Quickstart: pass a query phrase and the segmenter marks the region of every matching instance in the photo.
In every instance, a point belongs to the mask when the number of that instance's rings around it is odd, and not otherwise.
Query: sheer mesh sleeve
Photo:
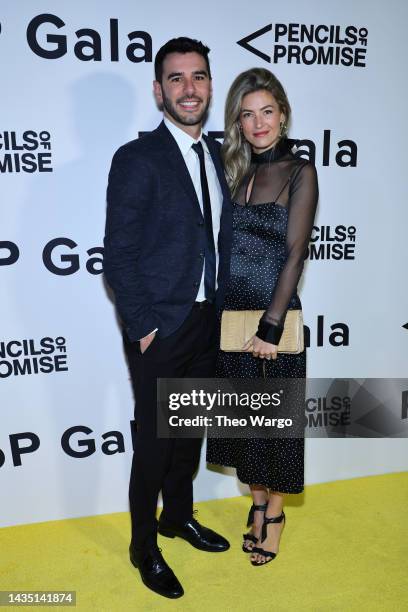
[[[318,198],[318,187],[316,169],[311,163],[304,163],[295,173],[289,185],[287,237],[286,241],[287,259],[282,269],[273,293],[270,305],[262,317],[261,321],[278,327],[277,334],[280,340],[281,332],[280,328],[283,324],[287,309],[291,298],[295,291],[304,266],[304,261],[312,230]]]

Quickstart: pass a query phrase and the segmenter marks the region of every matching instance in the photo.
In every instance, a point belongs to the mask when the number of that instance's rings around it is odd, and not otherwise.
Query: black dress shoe
[[[159,520],[158,532],[165,537],[173,538],[176,536],[183,538],[196,548],[204,551],[213,552],[220,552],[228,550],[230,546],[229,542],[223,537],[212,530],[201,525],[193,517],[181,525],[173,523],[161,516]]]
[[[165,597],[172,598],[180,598],[184,593],[183,588],[175,575],[164,559],[159,548],[155,545],[151,545],[143,550],[135,550],[130,547],[130,560],[133,565],[139,569],[142,581],[151,590]]]

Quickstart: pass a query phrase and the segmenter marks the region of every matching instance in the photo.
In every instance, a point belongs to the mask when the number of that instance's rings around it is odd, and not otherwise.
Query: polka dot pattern
[[[233,239],[231,261],[231,276],[226,299],[225,308],[230,310],[265,309],[269,306],[272,294],[286,259],[285,241],[288,215],[287,209],[275,203],[245,206],[235,203],[233,213]],[[225,439],[209,438],[207,442],[207,462],[214,464],[235,467],[240,481],[249,484],[259,484],[283,493],[301,493],[304,483],[304,439],[295,438],[277,439]],[[254,357],[249,353],[219,352],[217,362],[217,378],[263,378],[263,360]],[[265,376],[273,378],[306,378],[306,351],[298,355],[278,354],[277,360],[265,360]],[[302,308],[296,292],[290,300],[289,308]]]

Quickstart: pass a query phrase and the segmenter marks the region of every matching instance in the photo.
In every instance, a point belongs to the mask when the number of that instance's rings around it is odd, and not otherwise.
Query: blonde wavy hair
[[[221,151],[227,179],[232,195],[235,195],[238,186],[248,171],[251,158],[251,147],[244,137],[240,129],[240,114],[243,96],[261,90],[266,90],[272,94],[278,104],[280,111],[285,115],[285,125],[280,137],[285,137],[291,114],[291,108],[285,91],[281,83],[269,70],[261,68],[252,68],[238,75],[232,84],[228,93],[225,108],[225,123],[224,140]]]

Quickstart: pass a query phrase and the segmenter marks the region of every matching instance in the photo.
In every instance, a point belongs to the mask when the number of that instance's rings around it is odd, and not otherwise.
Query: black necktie
[[[206,237],[205,248],[205,271],[204,276],[205,296],[208,301],[214,302],[216,281],[216,260],[212,222],[211,205],[207,179],[205,168],[204,152],[201,141],[192,145],[192,149],[196,152],[199,158],[200,166],[200,175],[202,195],[203,205],[203,213]]]

